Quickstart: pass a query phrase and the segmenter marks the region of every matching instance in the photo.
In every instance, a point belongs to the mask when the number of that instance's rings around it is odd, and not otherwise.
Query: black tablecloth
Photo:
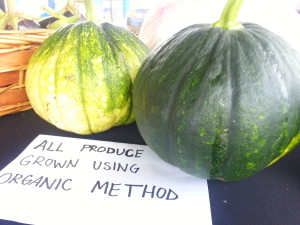
[[[241,181],[225,182],[214,180],[208,182],[213,225],[300,225],[300,145],[278,162],[255,175]],[[121,142],[137,144],[146,144],[139,133],[135,123],[124,126],[116,127],[102,133],[84,136],[71,133],[60,130],[38,117],[32,109],[27,111],[5,116],[0,118],[0,170],[17,157],[38,134],[57,135],[67,137],[83,138],[107,141]],[[8,224],[15,225],[19,223],[0,220],[0,225]],[[201,218],[199,218],[199,225],[201,225]],[[187,217],[187,225],[190,223]]]

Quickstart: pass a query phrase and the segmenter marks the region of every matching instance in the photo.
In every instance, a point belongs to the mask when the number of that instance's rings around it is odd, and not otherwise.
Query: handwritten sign
[[[163,161],[146,146],[130,144],[71,138],[43,135],[39,135],[16,159],[0,172],[0,219],[12,220],[25,223],[49,225],[58,224],[132,224],[185,224],[188,220],[189,225],[197,224],[206,225],[212,225],[207,181],[190,176],[173,166]]]

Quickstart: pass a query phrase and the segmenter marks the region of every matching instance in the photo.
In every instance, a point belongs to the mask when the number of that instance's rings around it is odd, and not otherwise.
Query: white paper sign
[[[196,178],[189,175],[163,161],[146,146],[130,144],[81,139],[43,135],[39,135],[16,159],[0,172],[0,219],[10,220],[37,225],[100,224],[112,225],[117,224],[143,225],[152,224],[167,224],[212,225],[207,181]]]

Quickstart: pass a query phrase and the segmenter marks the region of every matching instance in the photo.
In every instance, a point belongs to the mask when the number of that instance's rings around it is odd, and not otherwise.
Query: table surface
[[[300,145],[293,150],[293,151],[273,165],[250,177],[239,181],[224,182],[216,180],[212,180],[208,181],[212,217],[213,225],[300,225]],[[107,131],[101,133],[89,135],[78,135],[60,130],[38,117],[32,109],[27,111],[5,116],[0,118],[0,170],[17,157],[27,146],[34,138],[40,134],[52,135],[108,141],[121,142],[136,144],[146,144],[139,133],[135,123],[123,126],[113,128]],[[0,220],[0,225],[16,225],[21,223],[10,221]],[[199,225],[201,224],[201,219],[199,219]]]

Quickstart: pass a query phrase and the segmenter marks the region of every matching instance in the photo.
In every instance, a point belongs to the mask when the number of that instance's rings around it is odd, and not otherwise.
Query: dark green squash
[[[300,55],[278,36],[258,25],[247,23],[240,24],[235,22],[225,23],[222,18],[228,17],[230,11],[238,1],[229,1],[223,13],[221,20],[213,26],[209,25],[193,25],[181,31],[155,50],[143,64],[135,80],[133,104],[137,124],[142,136],[151,149],[157,153],[161,158],[188,173],[201,178],[227,180],[237,180],[245,178],[254,174],[273,163],[291,150],[300,142]]]

